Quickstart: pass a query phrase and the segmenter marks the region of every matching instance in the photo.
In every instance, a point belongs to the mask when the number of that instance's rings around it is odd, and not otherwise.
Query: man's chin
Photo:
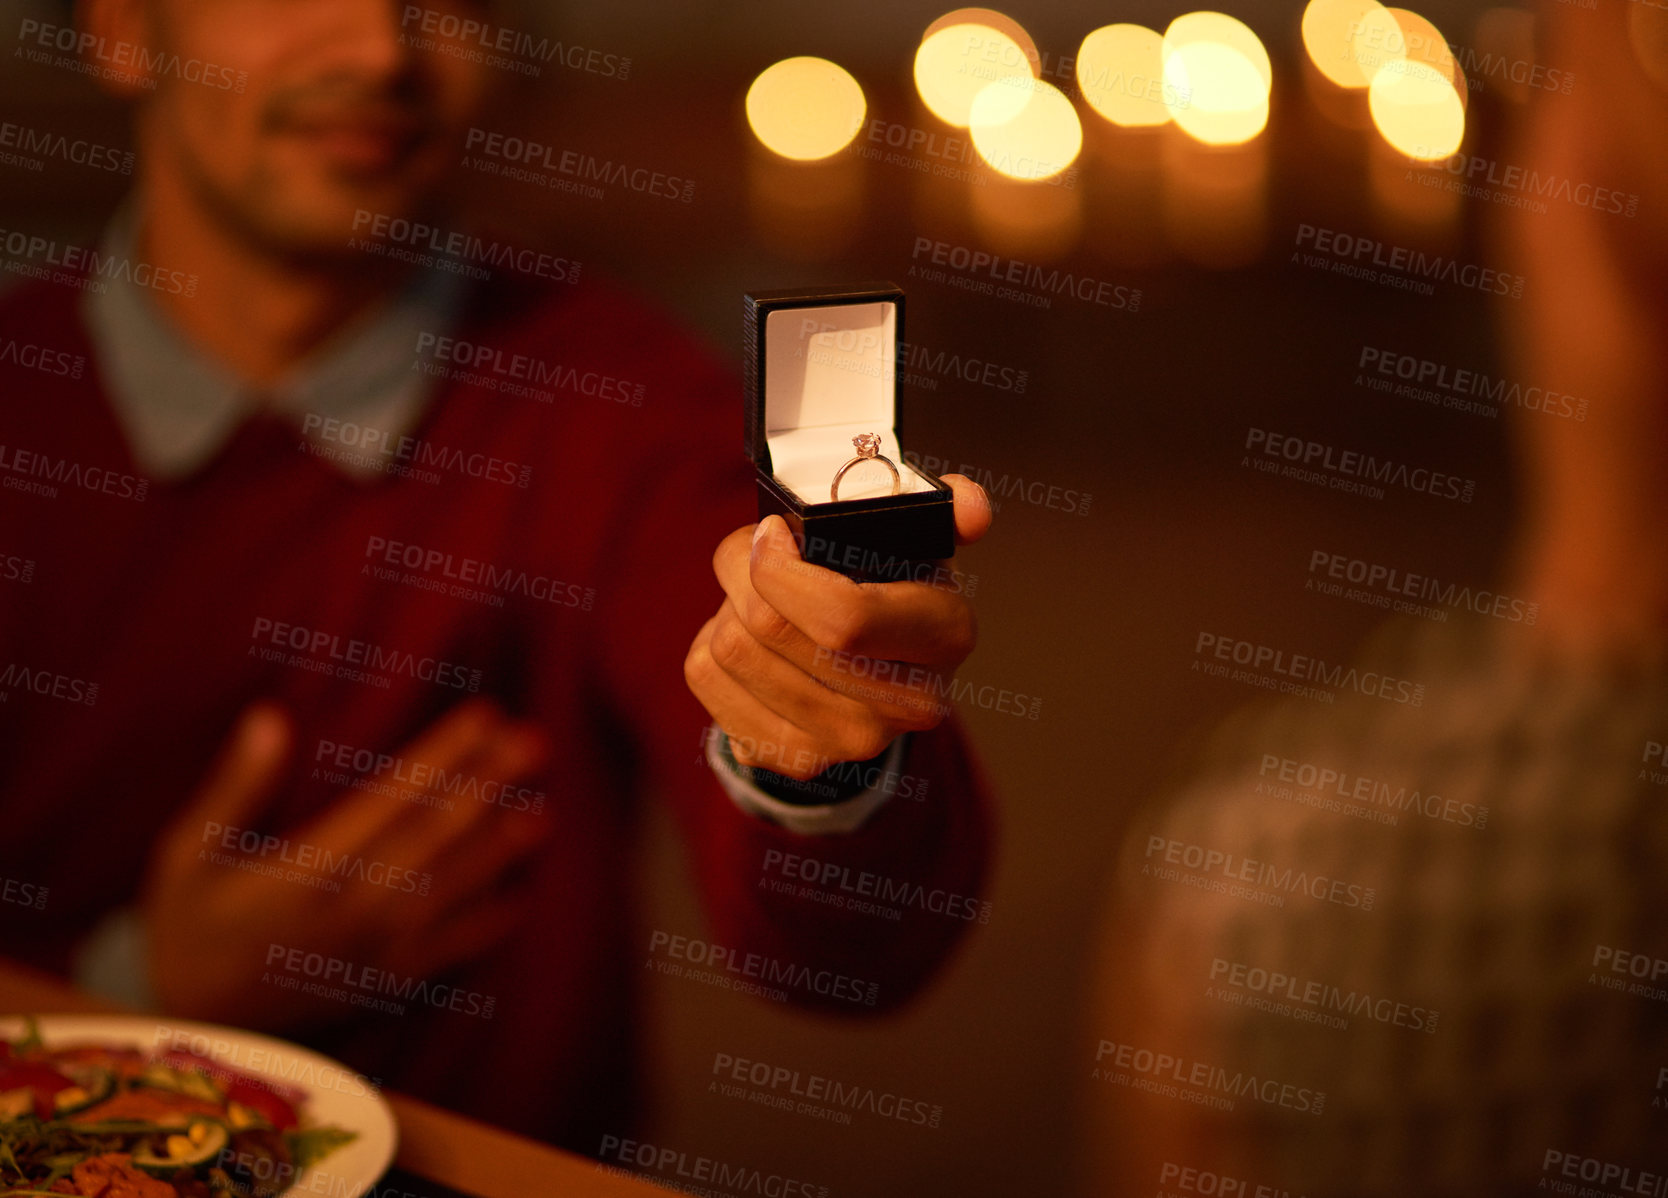
[[[412,226],[422,222],[420,215],[430,209],[407,188],[333,188],[328,192],[302,196],[292,194],[277,203],[263,202],[264,214],[253,231],[271,252],[322,263],[337,262],[347,265],[375,263],[382,256],[376,247],[389,242],[410,242]]]

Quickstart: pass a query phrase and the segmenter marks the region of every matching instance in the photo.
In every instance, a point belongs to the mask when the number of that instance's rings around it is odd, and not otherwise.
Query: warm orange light
[[[1028,79],[1024,81],[1004,80],[988,84],[972,101],[970,116],[970,138],[981,157],[996,171],[1011,178],[1034,182],[1051,178],[1068,168],[1081,150],[1082,128],[1074,108],[1060,90],[1045,82]],[[1022,95],[1024,103],[1014,112],[1013,93]]]
[[[1160,126],[1172,118],[1164,99],[1163,39],[1156,31],[1136,24],[1115,24],[1096,29],[1086,36],[1076,58],[1076,77],[1084,99],[1099,115],[1120,126]]]
[[[1388,10],[1402,32],[1405,45],[1404,56],[1409,61],[1422,63],[1440,72],[1450,81],[1463,102],[1464,83],[1451,50],[1445,38],[1433,23],[1419,14],[1407,9],[1393,7]]]
[[[942,27],[926,37],[918,48],[914,62],[914,78],[919,95],[929,110],[946,123],[958,127],[967,127],[974,98],[988,85],[1010,80],[1025,85],[1034,79],[1024,48],[1007,35],[986,25],[959,24]],[[1013,87],[996,94],[1006,97],[1007,107],[995,106],[1013,116],[1024,106],[1029,94],[1021,87]]]
[[[1265,97],[1272,84],[1272,67],[1266,49],[1255,33],[1242,22],[1221,12],[1209,11],[1194,11],[1175,18],[1166,29],[1162,40],[1167,55],[1192,44],[1214,44],[1224,46],[1242,55],[1259,76]]]
[[[1465,128],[1465,112],[1452,81],[1437,69],[1420,61],[1403,60],[1385,65],[1374,76],[1369,89],[1369,107],[1375,126],[1391,147],[1412,158],[1425,161],[1439,161],[1452,155],[1461,145]]]
[[[748,90],[745,105],[749,125],[761,143],[775,153],[793,160],[816,160],[835,154],[849,144],[860,130],[867,108],[862,89],[852,76],[836,64],[822,58],[803,56],[779,61],[761,72]]]
[[[1084,228],[1083,197],[1079,189],[1061,186],[1040,186],[998,179],[968,190],[968,213],[982,243],[1005,256],[1026,260],[1057,261],[1071,253],[1080,240]]]
[[[1272,69],[1266,50],[1251,29],[1233,18],[1218,12],[1192,12],[1177,18],[1165,31],[1163,47],[1167,107],[1176,123],[1194,139],[1209,145],[1232,145],[1248,141],[1260,133],[1268,121]]]
[[[1369,82],[1381,68],[1404,60],[1407,56],[1407,38],[1393,11],[1388,8],[1376,5],[1358,16],[1346,33],[1350,56]]]
[[[1032,76],[1040,77],[1041,70],[1040,57],[1033,39],[1020,23],[1000,11],[987,8],[966,7],[944,14],[927,27],[922,36],[924,40],[944,28],[956,25],[975,25],[990,28],[1006,36],[1018,46],[1030,65]]]
[[[1369,85],[1373,72],[1358,60],[1355,47],[1361,30],[1388,30],[1394,26],[1394,19],[1378,0],[1310,0],[1304,11],[1301,27],[1304,45],[1312,64],[1331,82],[1348,89],[1362,89]]]

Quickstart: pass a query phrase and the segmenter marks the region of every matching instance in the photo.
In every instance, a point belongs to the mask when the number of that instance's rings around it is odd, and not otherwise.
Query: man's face
[[[431,14],[486,20],[489,0],[144,0],[143,50],[167,55],[139,117],[140,148],[150,170],[177,172],[185,188],[216,218],[274,253],[308,256],[346,254],[355,211],[408,216],[434,192],[458,154],[461,135],[478,111],[486,90],[486,71],[467,44],[422,31],[441,25]]]

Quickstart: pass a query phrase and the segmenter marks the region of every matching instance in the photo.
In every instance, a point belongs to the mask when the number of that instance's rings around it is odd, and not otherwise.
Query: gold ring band
[[[834,477],[830,491],[831,501],[838,501],[838,491],[842,478],[852,467],[871,460],[879,461],[889,469],[893,477],[892,496],[901,493],[901,475],[896,465],[889,459],[879,454],[881,439],[878,434],[866,433],[851,438],[858,454],[841,466]]]

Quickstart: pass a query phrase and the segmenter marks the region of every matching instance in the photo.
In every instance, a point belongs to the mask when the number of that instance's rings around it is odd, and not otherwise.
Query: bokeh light
[[[1376,4],[1357,17],[1346,32],[1346,43],[1349,55],[1368,83],[1381,68],[1403,60],[1406,56],[1407,40],[1405,32],[1391,9]]]
[[[1092,109],[1111,122],[1121,126],[1155,126],[1167,123],[1172,117],[1164,99],[1163,39],[1156,31],[1136,24],[1115,24],[1096,29],[1086,36],[1077,55],[1075,71],[1081,93]]]
[[[969,128],[974,147],[989,166],[1009,178],[1032,182],[1053,178],[1074,162],[1082,146],[1082,127],[1074,107],[1060,90],[1041,80],[1004,80],[986,85],[972,101]],[[1016,110],[1012,98],[1017,92],[1024,101]]]
[[[1304,11],[1301,24],[1302,40],[1311,62],[1330,82],[1347,89],[1363,89],[1369,86],[1373,73],[1358,59],[1355,49],[1358,31],[1389,26],[1395,20],[1377,0],[1310,0]]]
[[[914,61],[914,81],[922,101],[936,117],[955,127],[968,127],[973,100],[990,84],[1011,81],[1024,86],[1033,80],[1029,59],[1020,43],[996,29],[979,24],[957,24],[940,28],[922,40]],[[1023,108],[1030,95],[1021,85],[995,93],[999,98],[986,102],[993,112],[1005,110],[1010,117]]]
[[[1255,138],[1267,124],[1273,70],[1264,45],[1246,25],[1219,12],[1192,12],[1175,19],[1163,35],[1163,55],[1167,105],[1178,126],[1195,139],[1209,145],[1234,145]]]
[[[1436,70],[1449,80],[1462,104],[1466,101],[1468,89],[1447,41],[1435,25],[1426,18],[1410,10],[1394,7],[1388,10],[1395,20],[1403,35],[1404,45],[1403,55],[1406,61],[1422,63]]]
[[[826,158],[845,148],[860,131],[866,112],[866,101],[860,85],[846,70],[823,58],[802,56],[781,60],[761,72],[748,90],[745,105],[748,123],[764,147],[786,158],[803,161]]]
[[[1408,157],[1425,161],[1437,161],[1449,157],[1459,148],[1465,132],[1465,112],[1451,79],[1435,68],[1420,61],[1406,60],[1385,65],[1374,76],[1369,88],[1369,108],[1376,128],[1390,145]]]
[[[1209,11],[1196,11],[1184,14],[1174,19],[1166,29],[1162,39],[1166,56],[1193,44],[1208,44],[1224,46],[1242,55],[1259,76],[1265,97],[1272,85],[1272,65],[1266,49],[1255,33],[1242,22],[1221,12]]]
[[[1012,40],[1020,49],[1029,63],[1033,77],[1040,77],[1041,69],[1040,55],[1031,36],[1018,21],[994,9],[975,7],[965,7],[944,14],[927,27],[922,36],[923,41],[944,28],[957,25],[975,25],[992,29]]]

